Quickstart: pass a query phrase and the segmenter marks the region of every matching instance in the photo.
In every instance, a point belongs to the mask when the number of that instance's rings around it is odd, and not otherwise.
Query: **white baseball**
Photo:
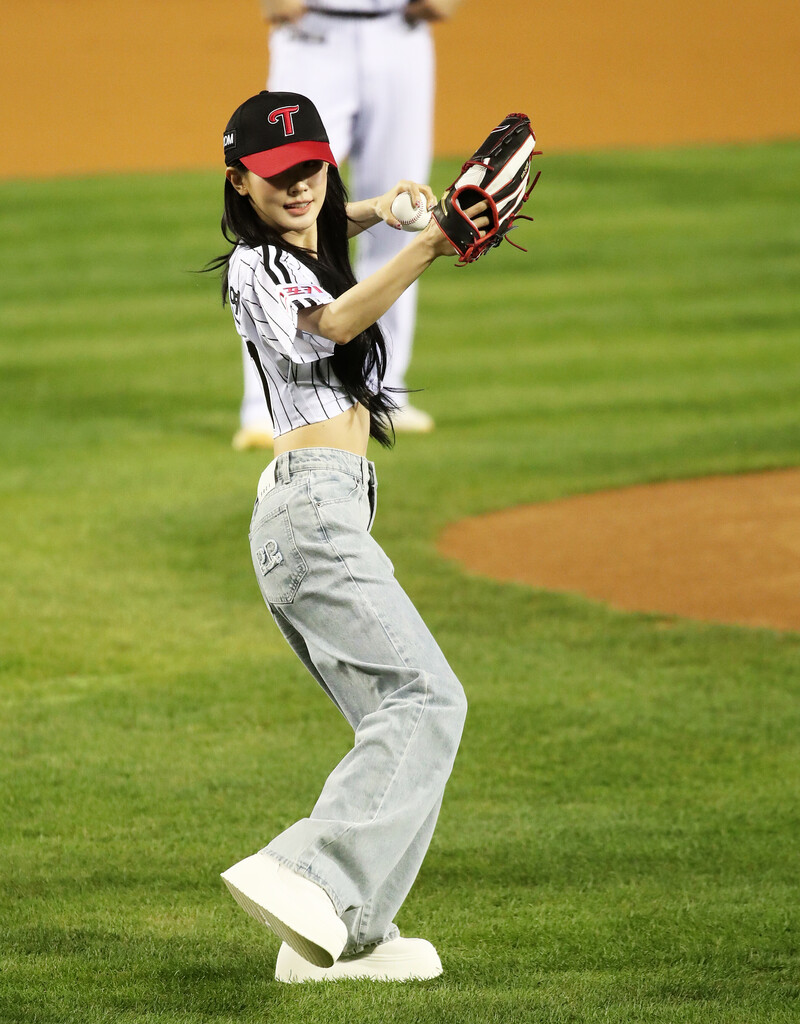
[[[410,193],[402,192],[396,196],[391,205],[391,212],[402,225],[403,230],[410,231],[419,231],[426,227],[431,218],[431,214],[428,210],[425,196],[421,195],[416,206],[412,205]]]

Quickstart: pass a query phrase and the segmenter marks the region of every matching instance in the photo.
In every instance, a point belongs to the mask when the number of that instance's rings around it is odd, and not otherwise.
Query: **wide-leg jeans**
[[[263,851],[324,887],[350,932],[345,954],[398,936],[393,919],[411,887],[427,851],[462,733],[467,707],[463,689],[410,599],[395,580],[392,564],[370,533],[375,514],[377,486],[373,463],[339,449],[311,448],[280,454],[263,473],[249,533],[254,567],[263,598],[287,641],[354,730],[354,745],[329,776],[311,813],[274,838]]]

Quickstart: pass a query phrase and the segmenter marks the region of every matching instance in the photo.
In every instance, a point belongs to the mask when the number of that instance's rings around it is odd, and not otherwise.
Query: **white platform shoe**
[[[225,871],[221,876],[234,898],[247,913],[269,928],[310,967],[329,968],[337,961],[347,941],[347,928],[339,917],[329,896],[320,886],[286,867],[272,857],[259,853],[246,858]]]

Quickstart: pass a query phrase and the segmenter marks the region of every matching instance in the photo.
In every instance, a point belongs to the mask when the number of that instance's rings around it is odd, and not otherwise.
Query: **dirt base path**
[[[576,592],[622,609],[674,614],[695,619],[800,631],[800,469],[781,471],[664,483],[582,495],[539,505],[513,508],[455,523],[440,536],[439,550],[472,572],[551,590]]]

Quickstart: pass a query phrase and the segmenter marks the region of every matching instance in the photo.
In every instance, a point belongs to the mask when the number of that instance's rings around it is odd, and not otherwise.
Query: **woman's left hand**
[[[402,225],[392,213],[391,208],[392,203],[399,194],[406,192],[410,195],[412,206],[416,206],[422,196],[428,210],[432,209],[438,201],[430,186],[421,184],[408,180],[401,180],[390,190],[375,200],[375,214],[388,225],[397,229],[402,229]]]

